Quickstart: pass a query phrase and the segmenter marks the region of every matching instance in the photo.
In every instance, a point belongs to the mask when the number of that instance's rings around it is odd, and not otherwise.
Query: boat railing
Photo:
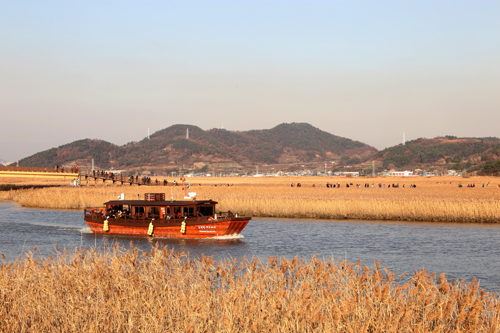
[[[198,212],[198,215],[202,220],[207,221],[208,221],[208,218],[203,215],[202,213]]]
[[[105,208],[101,207],[88,207],[84,209],[84,215],[86,216],[88,216],[95,215],[93,216],[102,215],[104,211],[105,214]]]
[[[88,207],[84,209],[84,215],[87,216],[99,217],[108,216],[114,218],[122,219],[145,220],[151,219],[160,220],[184,220],[184,216],[177,217],[174,215],[162,214],[140,213],[135,213],[131,214],[126,211],[112,212],[107,211],[102,207]],[[216,215],[216,219],[231,218],[235,216],[231,211],[223,212],[219,211]],[[212,216],[205,216],[198,212],[198,218],[205,221],[209,221]],[[188,216],[188,218],[196,218],[196,216]]]
[[[236,216],[230,211],[224,212],[219,211],[217,214],[217,218],[232,218]]]

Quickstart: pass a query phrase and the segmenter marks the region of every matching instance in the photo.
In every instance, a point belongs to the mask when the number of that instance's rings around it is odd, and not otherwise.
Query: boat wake
[[[90,228],[88,227],[84,228],[79,229],[80,233],[88,234],[92,234],[92,232]]]
[[[232,235],[227,235],[211,237],[210,239],[227,240],[240,239],[244,238],[244,236],[240,234],[234,234]]]

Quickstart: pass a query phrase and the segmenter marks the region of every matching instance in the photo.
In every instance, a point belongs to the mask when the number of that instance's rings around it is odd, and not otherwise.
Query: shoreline
[[[218,210],[236,212],[241,215],[264,218],[291,218],[324,220],[389,221],[496,224],[500,222],[500,189],[497,184],[500,180],[489,177],[477,177],[473,179],[453,179],[442,177],[419,179],[398,178],[384,179],[321,179],[310,177],[305,177],[300,179],[218,178],[211,179],[201,178],[190,179],[191,185],[190,191],[197,192],[198,199],[211,199],[219,202]],[[159,186],[61,186],[63,183],[40,182],[31,184],[26,180],[17,182],[12,178],[9,185],[22,186],[23,189],[0,191],[0,201],[13,201],[26,208],[82,210],[86,207],[101,207],[104,202],[116,198],[123,192],[127,198],[143,198],[144,193],[165,193],[168,198],[171,194],[175,200],[183,200],[182,186],[169,187]],[[372,183],[401,184],[398,188],[385,188],[371,187]],[[329,188],[322,186],[327,181],[341,183],[341,188]],[[478,184],[475,188],[457,187],[463,181]],[[291,181],[303,183],[301,188],[289,186]],[[416,184],[416,188],[410,188],[410,184]],[[43,185],[41,188],[25,188]],[[351,183],[359,186],[347,187]],[[370,187],[363,187],[365,181]],[[480,184],[487,184],[484,188]]]
[[[388,216],[378,215],[370,215],[366,213],[360,212],[345,215],[323,214],[316,212],[312,212],[304,215],[298,214],[270,214],[250,213],[232,208],[218,209],[221,210],[229,210],[237,212],[241,215],[249,216],[253,218],[272,218],[291,219],[314,220],[327,220],[361,222],[361,221],[372,222],[405,222],[428,223],[445,223],[468,224],[483,224],[494,225],[500,223],[500,219],[494,218],[477,217],[476,219],[459,217],[455,219],[450,217],[442,216],[432,216],[427,218],[419,217]],[[0,202],[13,202],[25,209],[67,210],[70,211],[83,211],[84,208],[56,207],[50,206],[39,206],[25,205],[20,202],[13,199],[6,199],[0,198]],[[225,207],[224,202],[219,201],[221,207]]]

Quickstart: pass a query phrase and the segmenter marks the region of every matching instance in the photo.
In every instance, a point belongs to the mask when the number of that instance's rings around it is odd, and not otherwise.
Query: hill
[[[97,165],[110,165],[113,158],[118,158],[124,154],[124,149],[111,143],[105,141],[99,140],[83,139],[38,153],[26,158],[19,160],[19,165],[24,166],[43,167],[41,166],[52,167],[58,165],[62,165],[70,163],[74,163],[78,165],[85,164],[90,164],[93,158]]]
[[[343,156],[365,158],[377,152],[375,148],[360,142],[336,136],[304,123],[294,123],[290,124],[282,124],[268,130],[232,131],[221,129],[213,129],[205,131],[193,125],[174,125],[159,131],[139,142],[132,142],[123,146],[118,146],[105,141],[88,139],[80,140],[35,154],[19,161],[19,166],[48,166],[76,164],[82,166],[90,165],[92,158],[98,168],[108,168],[133,170],[140,169],[159,170],[172,169],[205,169],[209,167],[244,167],[253,165],[316,162],[338,159]],[[186,130],[189,130],[189,139],[186,139]]]
[[[479,169],[481,165],[488,161],[497,160],[500,156],[500,139],[491,137],[485,138],[460,138],[451,136],[428,139],[422,138],[382,150],[369,158],[381,162],[385,169],[389,169],[393,168],[400,169],[438,167],[457,170],[472,169]]]

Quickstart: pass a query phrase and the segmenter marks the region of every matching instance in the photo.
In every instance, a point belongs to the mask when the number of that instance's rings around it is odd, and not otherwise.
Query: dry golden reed
[[[219,202],[219,209],[223,211],[231,210],[240,214],[257,217],[273,217],[339,219],[392,220],[455,222],[497,223],[500,219],[500,190],[497,179],[490,177],[479,177],[464,179],[455,177],[411,178],[344,178],[300,177],[280,178],[276,177],[244,178],[189,178],[191,185],[190,191],[196,191],[198,199],[213,199]],[[97,182],[91,181],[89,186],[73,187],[62,187],[0,192],[0,200],[13,200],[26,207],[32,207],[62,209],[79,209],[102,206],[103,202],[115,199],[123,192],[127,199],[137,198],[138,193],[141,200],[145,192],[165,192],[168,199],[172,193],[175,199],[182,199],[183,193],[181,187],[112,185],[107,186],[101,181]],[[340,188],[326,188],[326,181],[342,184]],[[465,185],[475,183],[475,188],[457,187],[461,182]],[[303,184],[300,188],[290,186],[292,182]],[[387,185],[382,188],[377,187],[379,183]],[[399,184],[399,188],[393,188],[391,184]],[[361,183],[361,188],[355,187],[356,183]],[[365,183],[371,184],[368,188],[363,187]],[[354,183],[348,189],[346,183]],[[418,186],[410,188],[411,183]]]
[[[256,259],[237,261],[216,262],[210,257],[194,258],[186,254],[156,247],[149,252],[142,253],[131,245],[131,250],[116,247],[100,251],[77,249],[70,255],[65,249],[54,257],[39,259],[30,253],[14,262],[2,264],[0,268],[0,331],[7,332],[266,332],[499,332],[500,303],[497,295],[484,292],[475,281],[468,284],[458,281],[448,282],[443,275],[437,280],[423,269],[408,278],[398,276],[386,269],[380,269],[378,261],[373,269],[331,259],[319,260],[314,257],[308,262],[270,257],[266,264]]]

